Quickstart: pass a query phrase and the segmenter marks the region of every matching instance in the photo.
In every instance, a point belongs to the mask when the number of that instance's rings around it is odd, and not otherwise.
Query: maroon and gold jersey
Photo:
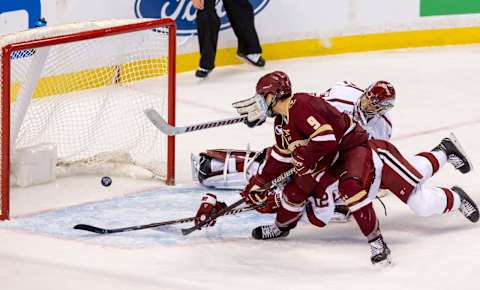
[[[279,115],[275,117],[274,128],[276,143],[273,147],[268,157],[265,165],[262,169],[260,173],[267,174],[269,178],[283,172],[291,162],[291,154],[296,150],[302,150],[303,155],[308,159],[310,165],[317,164],[314,167],[320,171],[330,165],[338,153],[368,141],[368,134],[359,126],[346,114],[339,111],[323,99],[311,94],[305,93],[296,93],[290,98],[288,116],[283,116]]]
[[[339,111],[334,107],[323,99],[311,94],[303,93],[297,93],[292,96],[289,106],[289,117],[279,116],[275,117],[275,129],[276,145],[281,149],[291,153],[296,147],[301,146],[311,147],[310,153],[312,158],[323,156],[326,152],[322,152],[321,147],[323,143],[330,141],[335,142],[337,151],[341,151],[367,141],[368,137],[367,133],[353,122],[348,115]]]

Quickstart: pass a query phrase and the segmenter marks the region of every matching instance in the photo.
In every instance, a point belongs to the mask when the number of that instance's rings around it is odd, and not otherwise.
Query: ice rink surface
[[[0,224],[0,277],[2,289],[323,289],[457,289],[468,290],[480,289],[480,279],[477,274],[480,263],[480,224],[470,224],[459,212],[428,218],[415,217],[396,197],[389,195],[384,200],[389,215],[384,216],[382,207],[375,202],[384,237],[392,251],[393,267],[374,270],[369,261],[369,247],[354,222],[346,224],[331,224],[322,230],[302,222],[286,239],[274,241],[255,241],[250,238],[250,232],[255,226],[271,222],[274,217],[251,212],[222,218],[215,227],[183,237],[179,231],[184,225],[102,236],[70,229],[76,223],[87,223],[104,227],[119,227],[193,216],[202,193],[208,191],[191,181],[189,153],[214,148],[244,148],[260,149],[273,143],[272,122],[257,128],[251,129],[242,124],[177,136],[177,187],[166,187],[156,181],[142,182],[113,177],[112,187],[101,187],[99,177],[63,178],[48,186],[34,187],[12,196],[14,219]],[[206,80],[195,79],[193,72],[177,75],[177,124],[182,125],[232,116],[231,102],[252,96],[257,79],[262,75],[273,70],[282,70],[290,74],[294,91],[321,92],[339,80],[348,80],[364,88],[380,78],[392,82],[397,92],[397,101],[393,113],[394,132],[393,141],[406,156],[431,149],[450,132],[454,132],[478,169],[480,158],[480,88],[479,84],[480,45],[397,50],[318,57],[269,62],[263,70],[247,65],[217,68]],[[460,184],[476,201],[480,203],[480,183],[478,170],[462,176],[447,164],[442,171],[431,180],[430,184],[448,186]],[[213,191],[222,199],[229,203],[239,198],[236,191]],[[62,188],[74,189],[75,194],[63,195]]]

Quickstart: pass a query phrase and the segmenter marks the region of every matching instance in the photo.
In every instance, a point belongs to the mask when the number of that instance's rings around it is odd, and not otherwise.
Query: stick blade
[[[78,224],[73,227],[73,228],[78,230],[82,230],[96,233],[101,234],[105,234],[109,233],[107,230],[93,226],[85,224]]]
[[[149,108],[144,110],[144,112],[147,117],[152,123],[155,127],[156,127],[162,132],[167,135],[172,136],[177,134],[177,132],[175,132],[175,128],[174,128],[168,124],[156,110],[152,108]]]
[[[181,231],[183,235],[187,235],[194,231],[196,228],[194,227],[192,228],[185,228],[181,229]]]

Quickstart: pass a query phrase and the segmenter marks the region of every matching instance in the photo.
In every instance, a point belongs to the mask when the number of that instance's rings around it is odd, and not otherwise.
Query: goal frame
[[[175,21],[170,18],[159,19],[130,24],[92,30],[35,40],[8,44],[2,47],[2,60],[1,58],[2,72],[1,80],[2,84],[2,101],[1,108],[2,112],[1,116],[2,120],[1,129],[2,134],[1,139],[1,183],[0,187],[1,193],[1,207],[0,220],[4,220],[9,219],[10,209],[10,134],[11,119],[10,116],[11,97],[10,93],[11,65],[11,54],[18,50],[34,49],[47,46],[97,38],[161,27],[168,27],[168,76],[167,93],[168,111],[167,120],[170,125],[175,126],[176,72],[176,28]],[[175,185],[175,136],[167,136],[167,156],[166,160],[167,168],[165,181],[167,185]]]

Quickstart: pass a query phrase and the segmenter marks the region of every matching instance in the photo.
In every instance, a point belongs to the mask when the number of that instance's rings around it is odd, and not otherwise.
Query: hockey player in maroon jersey
[[[381,141],[371,141],[370,145],[376,149],[372,159],[375,168],[373,178],[366,185],[363,195],[351,202],[352,198],[346,195],[346,201],[356,213],[371,204],[372,195],[375,195],[380,187],[391,190],[417,214],[428,216],[436,213],[447,212],[453,209],[460,209],[465,216],[474,222],[478,220],[478,210],[475,204],[460,188],[456,187],[452,190],[446,189],[432,189],[419,186],[421,182],[433,174],[441,164],[445,164],[448,156],[455,156],[464,163],[458,169],[464,173],[470,170],[470,164],[460,149],[455,139],[451,137],[443,140],[433,153],[425,153],[418,156],[420,166],[418,170],[404,159],[392,144]],[[277,224],[257,228],[252,233],[255,238],[273,238],[288,235],[288,228],[284,230],[278,224],[282,217],[280,215],[282,210],[286,211],[285,216],[294,216],[286,225],[291,228],[296,222],[304,209],[295,216],[298,209],[298,204],[288,204],[292,197],[298,199],[300,186],[293,195],[288,193],[288,184],[280,198],[280,207],[277,214]],[[372,264],[385,260],[390,252],[380,235],[378,236],[370,241],[372,249]],[[307,207],[307,215],[312,223],[318,226],[326,225],[321,219],[316,219],[314,214],[312,215],[312,205],[325,199],[322,193],[327,184],[314,186],[317,196]],[[342,166],[333,165],[333,175],[341,178],[344,171],[334,172],[349,167],[345,165],[345,158],[341,153],[338,163]],[[257,200],[265,200],[265,196],[260,193],[253,193],[247,191],[252,182],[243,193],[253,203]],[[275,152],[268,154],[276,159],[282,159],[282,156],[275,158]],[[320,180],[324,181],[329,174],[323,174]],[[317,136],[323,136],[329,134],[317,134],[310,141]],[[370,221],[375,217],[370,215]],[[377,221],[374,226],[378,228]],[[292,158],[295,159],[295,152]],[[316,176],[321,176],[322,172]],[[359,197],[357,193],[354,197]],[[271,101],[267,99],[267,103]]]
[[[325,99],[338,110],[349,115],[363,127],[369,133],[369,138],[378,139],[390,139],[392,132],[391,116],[389,111],[393,106],[395,99],[395,89],[388,81],[376,81],[364,90],[350,82],[343,81],[337,83],[319,96]],[[260,164],[264,162],[266,149],[262,152],[253,152],[245,150],[216,149],[191,155],[193,178],[208,187],[234,189],[243,189],[250,178],[257,173]],[[257,106],[254,97],[246,101],[237,102],[234,106],[241,112],[254,115],[250,125],[259,125],[266,117]],[[347,207],[338,198],[335,208],[335,213],[331,220],[337,222],[346,222],[350,214]]]
[[[371,261],[382,261],[388,259],[389,249],[383,241],[376,215],[371,202],[364,202],[367,197],[367,190],[374,174],[373,162],[368,143],[369,135],[346,114],[340,112],[323,99],[311,94],[303,93],[292,94],[290,80],[285,73],[277,71],[261,77],[257,84],[256,89],[259,108],[264,108],[266,116],[275,118],[274,129],[276,142],[259,173],[250,179],[242,194],[248,203],[260,206],[266,199],[265,191],[257,191],[265,184],[294,165],[296,172],[293,181],[286,185],[281,196],[281,204],[277,211],[275,224],[257,227],[252,232],[252,236],[257,239],[266,239],[282,237],[288,235],[290,229],[294,228],[302,214],[307,200],[311,193],[316,191],[320,179],[325,173],[327,168],[333,167],[339,183],[339,191],[349,207],[361,204],[352,214],[362,232],[374,248],[380,240],[383,246],[381,251],[376,251]]]

